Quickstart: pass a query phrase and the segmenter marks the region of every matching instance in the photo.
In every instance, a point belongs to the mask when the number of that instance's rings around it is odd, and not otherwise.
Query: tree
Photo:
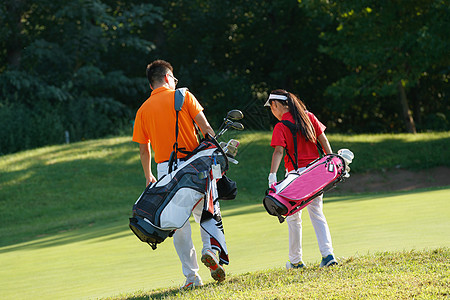
[[[42,0],[5,0],[0,5],[0,127],[0,154],[64,141],[64,132],[69,130],[72,140],[99,137],[117,132],[119,128],[129,127],[135,111],[151,92],[145,77],[145,66],[154,59],[166,59],[174,65],[181,86],[188,86],[205,107],[208,117],[213,124],[219,124],[226,109],[239,108],[247,112],[246,125],[259,129],[268,129],[271,124],[270,113],[262,105],[271,89],[284,88],[297,94],[306,104],[330,129],[342,132],[377,132],[413,130],[450,130],[449,75],[449,61],[450,11],[444,0],[379,1],[285,0],[272,1],[228,0],[193,0],[155,1],[79,0],[58,1]]]
[[[313,1],[303,1],[312,7],[326,12],[336,20],[336,30],[322,33],[325,44],[320,51],[343,62],[347,67],[347,73],[326,90],[341,106],[340,113],[354,115],[350,112],[356,106],[354,101],[366,101],[366,119],[376,120],[390,127],[398,127],[399,111],[403,111],[404,127],[409,132],[416,132],[412,111],[418,112],[425,111],[425,101],[412,103],[421,106],[411,109],[408,98],[423,81],[430,76],[441,74],[437,80],[439,86],[439,81],[448,82],[449,51],[450,47],[448,37],[450,33],[449,6],[443,1],[425,1],[421,0],[405,1],[400,0],[388,1],[358,1],[348,0],[323,2],[319,5]],[[439,101],[431,95],[426,95],[430,100]],[[392,103],[399,103],[395,98],[400,100],[400,105],[393,106]],[[445,94],[445,89],[439,91]]]
[[[163,6],[166,13],[164,25],[167,43],[159,50],[175,65],[180,78],[180,84],[188,86],[199,98],[206,108],[208,116],[212,115],[219,119],[225,110],[232,108],[239,108],[250,111],[245,119],[255,117],[248,125],[261,129],[268,129],[269,111],[262,106],[270,91],[277,88],[283,88],[298,94],[314,112],[320,115],[326,106],[326,100],[323,96],[323,89],[337,79],[342,64],[317,51],[320,42],[319,33],[326,30],[331,24],[331,18],[322,15],[312,16],[296,2],[284,0],[276,1],[221,1],[217,0],[201,1],[180,0],[171,2],[162,2],[157,4]],[[266,121],[260,122],[263,117]]]
[[[151,4],[145,4],[140,1],[125,1],[75,0],[61,2],[48,0],[20,1],[8,0],[0,5],[0,20],[2,24],[0,40],[3,51],[0,54],[0,90],[2,96],[0,100],[0,125],[7,130],[0,133],[1,152],[4,153],[64,141],[64,131],[69,131],[72,140],[99,137],[116,132],[132,118],[131,107],[138,105],[138,101],[145,98],[148,91],[145,76],[145,66],[142,62],[143,58],[154,49],[154,44],[148,39],[147,32],[140,28],[162,21],[161,9]]]

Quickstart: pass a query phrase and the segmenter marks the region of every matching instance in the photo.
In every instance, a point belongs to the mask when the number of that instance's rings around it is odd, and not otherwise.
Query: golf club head
[[[243,114],[240,110],[234,109],[235,110],[230,110],[227,114],[226,119],[234,120],[234,121],[243,119],[244,115]]]
[[[238,122],[234,122],[226,118],[219,129],[220,130],[218,134],[216,134],[215,138],[217,139],[223,135],[229,128],[232,128],[236,130],[243,130],[244,128],[243,124],[242,124]]]
[[[236,130],[244,130],[244,125],[241,123],[237,122],[233,122],[231,125],[231,129],[232,128]]]

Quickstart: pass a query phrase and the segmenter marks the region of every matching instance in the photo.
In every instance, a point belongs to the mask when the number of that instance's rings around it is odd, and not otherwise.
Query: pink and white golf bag
[[[295,172],[291,172],[281,181],[275,183],[266,191],[266,195],[263,201],[264,207],[270,215],[277,216],[280,223],[284,222],[284,216],[292,215],[310,204],[314,198],[335,187],[337,183],[341,181],[345,177],[349,177],[348,170],[349,160],[344,159],[341,155],[333,154],[329,154],[315,161],[300,173]]]

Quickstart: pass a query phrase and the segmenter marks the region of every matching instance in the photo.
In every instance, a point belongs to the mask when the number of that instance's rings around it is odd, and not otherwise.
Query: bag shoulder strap
[[[318,139],[316,140],[316,144],[319,154],[320,158],[324,157],[325,156],[325,152],[324,152],[323,148]]]
[[[176,112],[179,112],[181,109],[184,103],[185,97],[188,90],[188,88],[179,88],[177,89],[176,89],[174,98],[174,107]]]
[[[175,139],[176,138],[175,142],[173,146],[173,150],[170,156],[169,163],[168,162],[169,169],[169,173],[172,172],[172,166],[174,171],[175,170],[176,170],[178,166],[177,159],[177,154],[179,151],[183,151],[183,149],[179,148],[178,147],[178,141],[179,124],[178,126],[179,111],[181,111],[185,98],[188,88],[179,88],[175,90],[174,101],[174,107],[176,114]]]
[[[294,147],[294,151],[293,156],[294,154],[294,160],[289,154],[289,153],[286,148],[286,152],[293,165],[295,170],[299,169],[298,168],[298,155],[297,134],[297,130],[295,124],[289,121],[285,120],[281,120],[281,123],[288,127],[292,134],[293,138]]]
[[[292,158],[286,150],[286,152],[293,165],[296,171],[298,168],[298,156],[297,151],[298,153],[297,138],[297,133],[298,131],[294,123],[291,122],[286,120],[281,120],[281,121],[285,126],[289,128],[293,136],[294,144],[294,154],[295,162]],[[317,147],[320,158],[324,157],[326,155],[325,154],[321,145],[318,139],[316,139],[316,147]]]

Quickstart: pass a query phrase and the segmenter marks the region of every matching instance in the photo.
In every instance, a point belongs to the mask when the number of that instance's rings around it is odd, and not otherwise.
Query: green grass
[[[44,299],[74,299],[99,298],[123,294],[134,295],[149,293],[152,289],[163,288],[174,290],[184,281],[171,239],[163,243],[154,251],[135,237],[127,227],[127,219],[101,225],[95,224],[78,229],[51,235],[28,242],[0,248],[0,293],[3,299],[35,298]],[[340,262],[344,263],[353,257],[363,256],[381,251],[400,251],[412,249],[432,249],[450,246],[450,240],[445,238],[450,230],[450,208],[448,202],[450,192],[449,188],[437,190],[395,193],[376,195],[327,197],[325,201],[325,211],[331,230],[335,252]],[[231,264],[225,268],[230,279],[241,280],[238,275],[250,272],[277,269],[281,271],[287,259],[288,240],[286,224],[279,224],[276,218],[268,215],[261,204],[248,204],[241,206],[228,202],[223,208],[224,224]],[[304,215],[304,260],[310,270],[315,270],[320,262],[320,256],[314,232],[305,210]],[[201,243],[197,224],[193,224],[194,243],[199,250]],[[200,266],[200,274],[206,283],[212,282],[206,267]],[[386,276],[404,276],[394,273]]]
[[[127,137],[118,137],[65,145],[47,147],[0,157],[0,283],[1,299],[72,299],[105,297],[127,293],[148,294],[151,289],[175,287],[184,281],[171,240],[164,242],[155,252],[138,240],[127,227],[132,205],[144,188],[145,181],[139,160],[138,147]],[[336,254],[344,263],[351,257],[382,251],[393,251],[429,248],[450,247],[450,240],[446,237],[450,231],[450,187],[399,193],[348,195],[325,197],[325,211],[331,230]],[[269,132],[253,132],[238,135],[241,142],[238,165],[232,165],[228,175],[238,182],[239,194],[237,200],[221,203],[231,263],[226,272],[237,281],[246,280],[238,274],[277,268],[284,265],[287,258],[287,228],[265,212],[261,202],[266,186],[271,153]],[[394,168],[400,162],[406,168],[413,168],[417,163],[425,168],[448,164],[449,132],[414,135],[329,135],[334,150],[345,147],[355,151],[355,159],[352,167],[353,177],[364,171]],[[310,270],[314,270],[320,259],[313,230],[305,212],[304,219],[304,256]],[[193,227],[194,244],[200,247],[200,240],[197,223]],[[201,266],[200,273],[206,282],[210,281],[207,269]],[[388,159],[375,159],[388,153]],[[275,298],[268,291],[267,298]]]
[[[438,166],[445,166],[450,167],[450,153],[448,150],[450,146],[450,132],[441,132],[437,133],[403,134],[376,134],[348,135],[330,135],[329,138],[332,144],[333,150],[337,152],[341,148],[348,148],[354,151],[356,159],[352,165],[352,171],[357,173],[390,169],[397,168],[403,168],[413,170],[425,169]]]
[[[278,268],[253,272],[248,272],[238,276],[234,276],[221,284],[210,283],[203,287],[187,291],[180,291],[176,289],[162,289],[151,292],[142,292],[110,298],[108,299],[203,299],[207,300],[212,299],[368,299],[447,299],[450,295],[450,268],[448,262],[450,248],[439,248],[441,249],[422,251],[380,252],[375,254],[347,258],[342,260],[340,265],[325,269],[320,269],[316,266],[312,267],[307,267],[301,270],[286,270]]]
[[[139,159],[138,146],[128,137],[119,137],[41,148],[0,157],[0,246],[31,240],[42,235],[55,233],[64,230],[84,227],[86,224],[103,223],[122,219],[129,213],[130,205],[141,193],[145,181]],[[329,135],[334,151],[345,147],[354,150],[355,158],[351,166],[353,176],[371,170],[391,169],[400,164],[406,168],[427,168],[444,165],[450,166],[450,132],[411,135],[407,134],[391,135]],[[272,152],[270,145],[270,132],[252,132],[236,135],[241,142],[238,157],[240,164],[231,166],[228,175],[238,182],[240,196],[239,200],[248,203],[259,203],[266,187]],[[225,138],[235,137],[237,132],[230,132]],[[12,226],[19,215],[22,221]],[[283,171],[280,167],[278,177],[283,178]]]
[[[128,137],[121,137],[57,146],[47,147],[11,155],[3,156],[0,165],[1,172],[0,209],[0,246],[19,241],[25,241],[39,236],[64,230],[83,227],[89,224],[110,222],[124,218],[130,212],[130,205],[139,195],[145,184],[145,180],[139,160],[138,149],[136,145],[132,143]],[[22,221],[12,226],[16,221],[19,216]]]

